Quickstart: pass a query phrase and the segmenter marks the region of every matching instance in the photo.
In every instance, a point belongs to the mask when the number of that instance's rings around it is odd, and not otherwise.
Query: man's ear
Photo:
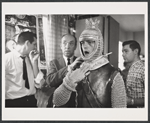
[[[62,51],[62,44],[60,44],[60,48]]]
[[[138,55],[138,51],[140,51],[138,49],[134,49],[134,53]]]
[[[29,45],[30,41],[29,43],[29,40],[26,40],[25,43],[25,45]]]
[[[77,49],[77,45],[78,45],[76,41],[75,47],[75,51]]]

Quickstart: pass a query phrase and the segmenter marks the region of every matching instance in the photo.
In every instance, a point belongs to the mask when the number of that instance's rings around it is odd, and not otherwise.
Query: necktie
[[[69,65],[70,65],[70,58],[67,58],[68,63],[66,64]]]
[[[25,81],[25,87],[29,89],[29,85],[28,78],[26,65],[25,61],[25,57],[21,57],[23,56],[20,57],[23,59],[23,78]]]

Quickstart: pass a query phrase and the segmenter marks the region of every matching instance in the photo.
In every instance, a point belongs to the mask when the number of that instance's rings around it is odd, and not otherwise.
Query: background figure
[[[74,70],[74,69],[68,72],[64,79],[63,78],[63,83],[54,91],[53,102],[54,106],[59,107],[67,103],[70,98],[70,96],[72,92],[76,92],[77,94],[75,98],[74,99],[76,103],[76,107],[93,107],[105,108],[103,107],[111,108],[109,107],[118,108],[125,108],[126,106],[126,94],[125,89],[124,82],[121,75],[120,74],[109,62],[106,56],[102,55],[103,49],[103,40],[101,32],[98,28],[98,25],[99,21],[95,20],[95,23],[91,20],[86,20],[86,28],[81,34],[79,38],[79,42],[80,42],[79,46],[81,55],[84,61],[80,66],[81,67]]]
[[[126,81],[129,69],[131,65],[131,63],[126,62],[122,63],[124,64],[125,69],[123,69],[121,73],[122,73],[123,79],[125,83],[127,82]],[[127,84],[125,84],[125,85],[126,85]]]
[[[144,107],[145,88],[145,73],[144,75],[145,69],[144,64],[140,58],[139,56],[140,54],[141,49],[139,43],[137,41],[133,40],[131,40],[123,42],[123,57],[126,63],[131,64],[130,69],[129,69],[126,81],[127,101],[128,108],[129,107]]]
[[[52,105],[51,103],[52,99],[52,95],[53,91],[61,85],[63,81],[63,79],[66,75],[66,74],[69,70],[82,62],[81,59],[74,56],[74,52],[76,48],[77,44],[77,40],[76,39],[73,35],[70,34],[66,34],[62,36],[61,41],[61,48],[63,55],[63,56],[57,59],[50,61],[50,65],[49,72],[47,76],[46,82],[39,93],[40,96],[38,96],[38,106],[41,107],[46,107],[48,105],[50,108]],[[75,103],[74,99],[75,97],[75,95],[74,91],[71,95],[71,97],[67,104],[61,107],[75,107]],[[49,104],[47,102],[49,98]]]
[[[36,103],[37,104],[35,97],[36,89],[37,86],[37,88],[41,86],[40,83],[42,79],[42,75],[43,75],[40,71],[39,73],[38,64],[38,59],[39,55],[36,51],[36,35],[30,32],[23,32],[19,34],[18,40],[15,48],[13,51],[6,54],[5,55],[5,106],[8,107],[36,107]]]
[[[13,48],[14,50],[16,46],[16,42],[13,40],[8,40],[6,43],[6,51],[5,49],[6,52],[4,53],[7,53],[13,50]]]

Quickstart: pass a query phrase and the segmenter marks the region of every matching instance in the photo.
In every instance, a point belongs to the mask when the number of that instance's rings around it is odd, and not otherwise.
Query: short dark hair
[[[129,47],[133,50],[138,49],[138,55],[140,55],[141,49],[140,45],[137,41],[133,40],[127,40],[129,41],[124,41],[122,45],[122,46],[129,45]]]
[[[77,46],[77,38],[73,35],[68,33],[63,35],[62,35],[61,39],[67,35],[68,35],[72,36],[75,40],[75,46]]]
[[[18,37],[17,44],[23,45],[27,39],[31,44],[34,40],[35,37],[36,39],[36,34],[32,32],[26,31],[28,32],[21,32]]]

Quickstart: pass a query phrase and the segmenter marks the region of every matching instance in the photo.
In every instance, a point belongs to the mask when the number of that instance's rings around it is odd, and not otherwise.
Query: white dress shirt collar
[[[21,55],[18,51],[14,50],[11,51],[14,52],[14,53],[16,57],[20,57]]]
[[[68,58],[67,57],[63,55],[64,60],[65,60],[66,65],[67,67],[68,59],[67,61]],[[73,61],[74,56],[70,57],[70,63],[74,62]]]

